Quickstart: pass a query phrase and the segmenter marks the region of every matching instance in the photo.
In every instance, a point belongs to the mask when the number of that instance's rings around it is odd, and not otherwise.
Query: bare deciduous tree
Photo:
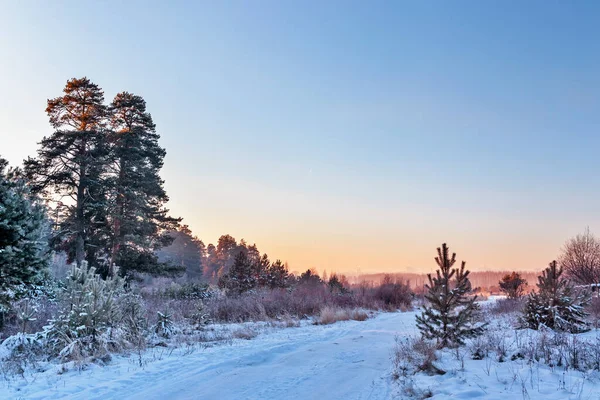
[[[591,284],[600,282],[600,240],[590,232],[588,227],[583,234],[580,234],[568,240],[563,247],[562,252],[559,258],[559,263],[569,278],[579,284]]]

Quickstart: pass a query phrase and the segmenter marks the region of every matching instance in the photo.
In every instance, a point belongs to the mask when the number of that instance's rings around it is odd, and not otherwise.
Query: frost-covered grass
[[[501,303],[492,306],[494,313],[488,311],[486,318],[490,324],[485,334],[475,339],[468,340],[467,345],[454,349],[437,350],[434,343],[425,342],[416,337],[399,337],[392,358],[394,369],[393,375],[398,383],[397,395],[404,398],[465,399],[469,398],[502,399],[509,397],[521,399],[587,399],[600,397],[600,332],[594,330],[581,334],[556,333],[550,330],[538,331],[526,329],[515,329],[515,322],[518,316],[517,312],[498,313],[498,305],[503,309],[506,305]]]
[[[396,334],[414,334],[414,312],[401,313],[380,313],[364,321],[348,321],[327,325],[314,325],[311,320],[301,320],[298,327],[286,330],[287,321],[266,321],[231,324],[213,324],[216,334],[230,336],[217,343],[183,343],[174,347],[171,342],[177,340],[178,335],[168,341],[166,346],[149,347],[146,351],[113,356],[105,366],[100,362],[77,366],[72,361],[65,364],[48,363],[40,365],[44,372],[25,371],[25,378],[17,377],[0,381],[0,399],[106,399],[121,398],[146,400],[159,399],[258,399],[263,400],[289,398],[298,399],[332,398],[355,399],[391,399],[392,382],[390,378],[389,355]],[[246,329],[255,331],[259,334],[251,340],[233,338],[233,332]]]
[[[298,284],[286,289],[260,289],[234,296],[228,296],[216,289],[200,284],[169,284],[164,288],[124,288],[119,279],[100,280],[91,269],[73,267],[53,296],[41,295],[15,304],[5,320],[6,324],[0,334],[0,377],[7,385],[20,387],[43,377],[95,370],[100,366],[108,368],[124,358],[132,365],[144,369],[148,364],[176,354],[189,354],[219,345],[229,345],[241,340],[253,343],[264,333],[283,328],[292,328],[315,324],[331,324],[342,321],[365,321],[378,310],[390,311],[409,308],[413,296],[407,285],[389,281],[379,286],[369,285],[333,290],[326,284]]]
[[[361,309],[336,308],[336,307],[327,306],[322,308],[320,313],[315,319],[315,323],[323,325],[331,324],[340,321],[346,321],[351,320],[362,321],[366,320],[368,316],[367,312]]]

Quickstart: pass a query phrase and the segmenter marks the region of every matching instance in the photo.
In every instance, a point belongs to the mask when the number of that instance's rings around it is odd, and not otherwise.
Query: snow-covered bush
[[[29,299],[25,299],[25,300],[19,303],[15,308],[17,317],[20,323],[21,327],[21,333],[25,334],[27,331],[27,326],[28,324],[37,320],[36,315],[38,310],[32,303]]]
[[[160,313],[160,310],[157,314],[158,319],[156,324],[153,329],[154,333],[161,337],[166,338],[170,338],[177,330],[173,323],[171,314],[168,310]]]
[[[147,330],[148,330],[148,321],[145,315],[145,305],[143,300],[140,295],[129,292],[119,298],[118,305],[120,312],[120,325],[124,332],[124,338],[137,349],[141,349],[145,347]]]
[[[396,342],[392,358],[394,370],[394,376],[397,378],[413,375],[419,372],[423,372],[432,375],[446,373],[442,370],[433,364],[438,359],[437,352],[437,345],[433,342],[422,338],[408,337],[396,337]]]
[[[60,295],[61,308],[57,317],[46,327],[45,334],[48,343],[53,352],[63,358],[67,359],[75,357],[87,357],[97,353],[109,351],[111,347],[118,347],[120,338],[113,331],[120,319],[120,315],[116,300],[123,293],[124,281],[117,276],[108,278],[104,280],[96,273],[94,268],[87,268],[85,261],[81,267],[73,266],[69,275],[65,281],[65,286],[63,291]]]
[[[238,329],[232,332],[232,337],[239,339],[250,340],[254,338],[259,334],[256,330],[246,326]]]
[[[44,355],[44,345],[39,334],[25,334],[20,332],[9,337],[0,344],[0,369],[4,376],[15,375],[22,375],[27,366],[34,365]]]
[[[589,313],[589,317],[591,321],[595,328],[596,328],[600,327],[600,297],[594,296],[585,310]]]
[[[204,303],[200,299],[196,304],[195,310],[191,317],[192,321],[197,328],[200,328],[206,325],[210,322],[210,316]]]
[[[525,304],[524,298],[511,299],[508,298],[504,299],[499,299],[495,301],[491,307],[489,307],[489,311],[493,314],[518,314],[522,312]]]
[[[208,285],[195,282],[191,282],[182,284],[181,285],[173,282],[170,285],[156,294],[162,297],[170,299],[186,299],[197,300],[206,299],[212,296],[213,294]]]

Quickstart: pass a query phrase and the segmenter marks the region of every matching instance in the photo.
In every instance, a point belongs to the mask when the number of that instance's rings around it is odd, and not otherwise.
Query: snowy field
[[[91,365],[80,371],[74,368],[62,373],[57,365],[43,372],[26,375],[26,381],[19,378],[3,382],[0,393],[2,399],[186,399],[378,399],[405,398],[409,388],[416,394],[432,393],[434,399],[600,399],[600,376],[593,372],[587,373],[561,368],[529,363],[522,359],[497,362],[492,357],[473,361],[469,347],[443,352],[437,365],[446,371],[446,375],[430,376],[421,373],[406,379],[393,379],[391,358],[397,336],[401,341],[417,335],[414,312],[400,313],[382,313],[363,322],[351,321],[316,327],[308,323],[296,328],[263,328],[262,333],[250,340],[236,339],[229,343],[206,348],[150,349],[143,357],[142,367],[138,356],[116,357],[106,366]],[[507,343],[515,332],[506,329]],[[586,338],[595,338],[596,331],[585,334]],[[529,338],[527,331],[521,331],[523,341]],[[500,325],[493,325],[492,329],[500,331]]]

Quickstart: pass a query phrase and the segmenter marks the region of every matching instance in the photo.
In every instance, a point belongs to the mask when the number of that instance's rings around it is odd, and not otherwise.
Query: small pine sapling
[[[439,348],[450,347],[456,347],[464,344],[465,339],[478,336],[484,332],[486,324],[476,322],[475,315],[479,308],[475,302],[477,297],[471,296],[472,288],[468,277],[469,271],[465,269],[465,262],[463,261],[460,268],[452,268],[456,261],[456,254],[449,255],[449,249],[444,242],[441,248],[437,248],[438,254],[436,261],[439,267],[435,277],[428,273],[429,284],[425,285],[427,292],[425,297],[429,304],[424,306],[421,315],[416,317],[418,327],[424,339],[436,339]]]
[[[520,321],[522,327],[536,330],[543,326],[554,330],[575,333],[584,332],[590,329],[586,320],[587,314],[584,308],[590,303],[590,294],[586,291],[576,291],[569,281],[562,277],[563,268],[557,266],[557,262],[553,260],[538,278],[538,292],[532,292],[528,297],[523,315]]]

